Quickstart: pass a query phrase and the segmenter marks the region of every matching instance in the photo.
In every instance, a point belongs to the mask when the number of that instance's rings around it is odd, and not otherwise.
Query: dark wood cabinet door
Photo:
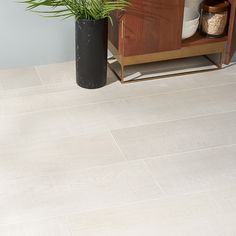
[[[122,31],[120,37],[123,42],[122,46],[123,46],[122,52],[123,56],[128,56],[152,53],[173,50],[181,48],[181,40],[182,28],[184,5],[184,0],[173,0],[169,1],[165,0],[131,0],[131,6],[127,10],[122,20]]]
[[[231,0],[231,5],[230,18],[228,30],[228,35],[227,46],[226,53],[225,64],[229,64],[233,56],[233,55],[236,51],[236,0]]]

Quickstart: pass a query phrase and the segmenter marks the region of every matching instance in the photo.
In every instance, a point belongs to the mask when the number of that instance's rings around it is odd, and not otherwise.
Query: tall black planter
[[[106,84],[107,76],[107,52],[108,30],[108,19],[106,18],[101,20],[80,20],[76,21],[76,81],[79,86],[84,88],[93,89],[102,87]]]

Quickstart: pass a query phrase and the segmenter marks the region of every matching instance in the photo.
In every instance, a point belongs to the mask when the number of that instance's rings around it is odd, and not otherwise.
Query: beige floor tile
[[[186,153],[147,160],[146,161],[155,179],[166,193],[171,195],[178,194],[182,194],[220,189],[228,187],[228,188],[236,186],[236,145],[229,146]]]
[[[183,119],[184,118],[217,113],[236,110],[236,94],[235,92],[236,88],[235,84],[211,88],[205,88],[167,94],[149,96],[137,98],[131,98],[123,100],[111,106],[108,104],[104,104],[105,111],[111,118],[108,124],[111,129],[113,129],[151,123],[164,122],[171,120]]]
[[[2,140],[0,144],[19,142],[23,139],[27,139],[31,140],[38,139],[40,140],[47,139],[54,137],[61,137],[65,136],[69,134],[69,130],[68,117],[63,110],[49,110],[51,111],[38,112],[15,116],[3,116],[2,122],[0,125],[0,140]]]
[[[66,63],[62,63],[47,65],[37,66],[36,69],[39,75],[41,80],[43,83],[44,84],[52,83],[67,82],[75,83],[75,62],[64,62]]]
[[[75,170],[80,170],[96,166],[108,165],[111,164],[124,161],[124,158],[113,139],[110,133],[102,133],[96,135],[78,136],[59,138],[52,138],[41,142],[29,140],[17,140],[18,142],[3,145],[0,145],[0,179],[7,181],[13,179],[23,177],[28,177],[37,175],[39,176],[55,172]]]
[[[62,108],[66,107],[63,105],[65,97],[61,96],[60,97],[60,92],[56,93],[49,93],[37,95],[23,96],[10,98],[6,98],[2,99],[1,104],[2,102],[2,113],[6,116],[11,116],[32,112],[37,112],[54,109]]]
[[[131,126],[135,124],[142,124],[137,117],[133,114],[128,114],[127,106],[123,108],[123,110],[119,109],[124,102],[121,100],[117,100],[117,101],[94,104],[69,108],[67,110],[68,115],[70,118],[68,120],[71,126],[71,131],[73,135],[76,133],[90,133],[107,131],[114,127],[127,127]],[[131,115],[132,115],[133,120],[131,119]]]
[[[182,77],[172,78],[164,80],[148,81],[150,82],[132,84],[126,85],[122,85],[118,82],[113,83],[108,85],[104,88],[97,90],[87,90],[79,88],[76,84],[62,83],[54,83],[36,87],[19,90],[15,89],[4,91],[3,96],[2,105],[5,115],[13,115],[19,113],[29,112],[64,107],[78,106],[97,103],[115,101],[134,97],[137,102],[134,106],[143,101],[140,97],[152,95],[158,95],[163,94],[159,99],[169,97],[174,92],[190,89],[186,95],[187,96],[186,101],[192,102],[193,95],[190,100],[188,96],[192,91],[191,89],[211,86],[215,86],[217,87],[211,89],[208,94],[204,94],[204,98],[209,100],[211,91],[213,96],[218,94],[218,99],[221,99],[221,96],[225,96],[229,89],[231,84],[235,81],[234,76],[229,75],[223,81],[221,76],[216,75],[216,79],[214,74],[207,79],[200,74],[189,77],[188,76]],[[195,100],[200,99],[199,97],[207,89],[203,90],[192,92],[196,94]],[[228,86],[224,86],[223,92],[219,93],[220,89],[216,86],[230,83]],[[151,101],[144,100],[145,108]],[[127,107],[129,102],[135,102],[131,100],[125,101]],[[121,104],[122,108],[125,104]],[[109,76],[114,77],[114,75],[110,75]]]
[[[236,59],[235,61],[228,65],[225,65],[223,69],[223,70],[220,71],[222,74],[223,75],[227,76],[228,74],[235,75],[236,75],[236,70],[235,72],[236,64]]]
[[[34,68],[22,68],[24,69],[5,70],[0,70],[0,81],[2,88],[6,90],[11,89],[17,89],[29,87],[37,86],[41,85],[41,82]]]
[[[56,173],[52,173],[48,176],[44,176],[27,178],[19,178],[10,181],[9,180],[4,192],[0,194],[0,220],[1,224],[6,224],[23,223],[32,220],[41,220],[48,217],[66,216],[72,213],[76,213],[94,209],[112,207],[138,201],[157,198],[162,195],[160,190],[153,181],[149,171],[142,162],[136,162],[132,163],[127,163],[105,166],[107,167],[98,167],[82,171],[71,171]]]
[[[221,202],[222,209],[216,208],[212,197],[211,197],[206,194],[198,194],[196,195],[189,195],[181,197],[172,198],[168,198],[141,203],[123,207],[86,213],[78,215],[74,215],[70,216],[70,225],[73,235],[77,236],[81,235],[92,236],[109,236],[107,235],[124,236],[134,235],[143,236],[147,235],[154,236],[158,235],[171,236],[195,236],[199,235],[208,236],[220,236],[225,235],[232,236],[236,233],[236,228],[231,217],[236,217],[236,213],[224,212],[224,204],[227,201]]]
[[[199,73],[188,75],[167,78],[147,81],[127,84],[121,86],[121,88],[114,90],[114,94],[118,93],[118,95],[123,93],[123,97],[132,97],[143,96],[159,94],[168,93],[184,90],[195,89],[205,87],[220,86],[226,84],[230,84],[235,83],[235,76],[231,74],[221,73],[218,71],[210,71],[212,72]],[[120,83],[116,83],[109,85],[112,88]]]
[[[39,221],[33,222],[29,222],[22,224],[11,225],[5,226],[0,226],[0,235],[3,236],[72,236],[72,235],[67,225],[63,219],[57,219],[52,218],[54,219],[50,219]]]
[[[38,94],[44,94],[48,92],[72,89],[77,91],[77,96],[80,96],[80,99],[88,99],[87,102],[93,101],[103,101],[109,99],[133,97],[142,96],[153,94],[168,93],[177,91],[182,90],[213,86],[219,86],[224,84],[228,84],[235,83],[234,75],[229,74],[219,73],[219,71],[215,72],[200,73],[191,75],[182,76],[157,80],[148,81],[141,83],[130,84],[122,85],[117,80],[112,72],[108,70],[108,85],[104,88],[97,90],[85,90],[78,87],[75,82],[75,78],[71,79],[73,77],[70,75],[73,71],[73,62],[58,64],[42,66],[42,73],[45,72],[45,77],[53,77],[52,81],[58,79],[59,81],[62,80],[60,83],[49,82],[44,85],[44,87],[23,89],[21,90],[15,90],[7,91],[4,93],[6,97],[23,96],[31,94],[33,95]],[[58,66],[59,69],[55,70]],[[63,81],[61,77],[65,79]],[[52,73],[48,72],[52,71]]]
[[[152,157],[185,152],[190,151],[223,145],[235,144],[236,140],[236,112],[229,113],[225,113],[189,119],[186,119],[169,122],[165,122],[149,125],[140,126],[131,128],[116,130],[112,131],[112,132],[122,151],[128,159],[135,159]]]
[[[166,94],[134,98],[120,99],[106,102],[68,108],[68,114],[70,117],[70,122],[72,128],[72,132],[88,132],[101,131],[109,129],[117,129],[142,125],[147,124],[180,119],[184,119],[188,117],[192,117],[236,110],[236,93],[235,95],[236,84],[223,86],[198,89]]]
[[[235,222],[235,218],[234,215],[236,211],[236,186],[230,186],[230,187],[226,189],[222,189],[222,191],[211,191],[210,194],[213,199],[215,206],[215,207],[218,211],[225,212],[225,214],[230,215],[232,215],[232,218],[225,218],[224,220],[224,214],[222,214],[222,222],[223,220],[226,224],[228,220],[228,223]],[[231,225],[234,226],[235,226],[235,224]]]
[[[24,99],[24,97],[28,98],[31,96],[35,96],[49,94],[55,93],[59,93],[63,91],[66,91],[77,88],[74,84],[72,84],[69,82],[64,82],[60,83],[46,84],[39,86],[32,87],[17,89],[5,90],[1,91],[2,97],[2,98],[6,99],[17,98],[15,99],[21,98],[19,99]]]
[[[70,171],[52,174],[51,176],[53,184],[59,188],[68,189],[74,196],[77,200],[77,210],[89,210],[106,207],[112,207],[133,202],[162,197],[162,192],[153,180],[151,175],[145,164],[138,161],[136,162],[120,163],[102,167],[97,167],[82,171]]]

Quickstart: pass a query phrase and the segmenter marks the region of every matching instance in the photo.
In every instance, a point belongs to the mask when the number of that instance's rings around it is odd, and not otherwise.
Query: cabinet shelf
[[[207,44],[217,42],[223,42],[227,41],[227,36],[226,36],[219,38],[210,38],[203,35],[199,32],[196,32],[195,35],[187,39],[183,40],[182,41],[182,47],[192,46],[196,45]]]

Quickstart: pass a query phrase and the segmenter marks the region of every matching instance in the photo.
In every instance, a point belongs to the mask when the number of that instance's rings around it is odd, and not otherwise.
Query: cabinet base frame
[[[163,78],[176,76],[190,74],[203,72],[221,69],[223,64],[223,55],[225,51],[225,47],[226,41],[221,42],[216,42],[208,44],[195,45],[191,46],[183,47],[177,50],[161,52],[136,56],[132,56],[124,57],[120,55],[115,47],[109,41],[109,49],[113,55],[114,59],[119,63],[121,69],[120,73],[113,69],[109,62],[108,65],[121,82],[122,83],[129,83]],[[204,56],[216,67],[214,68],[206,69],[189,71],[185,72],[171,73],[167,75],[163,75],[147,78],[138,78],[138,75],[135,79],[131,79],[127,81],[124,80],[125,68],[126,66],[135,65],[154,62],[163,61],[174,59],[177,59],[191,57],[195,56]],[[219,61],[217,62],[214,61],[207,56],[210,54],[219,54]]]

